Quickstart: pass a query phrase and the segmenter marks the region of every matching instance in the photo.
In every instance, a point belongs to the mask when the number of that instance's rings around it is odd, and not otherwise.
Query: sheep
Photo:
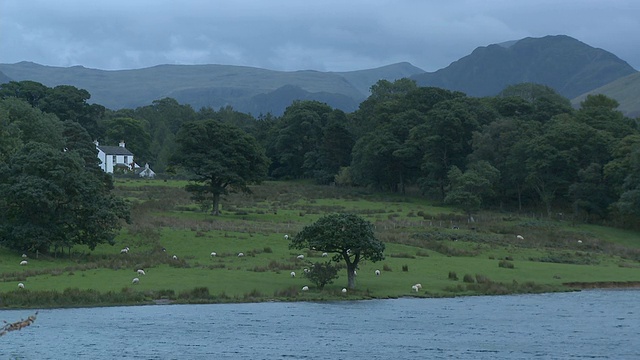
[[[243,251],[242,253],[241,251],[240,254],[239,252],[237,256],[239,257],[243,257],[244,255]]]
[[[138,284],[139,282],[139,278],[135,277],[137,278],[133,278],[132,283],[133,284]]]
[[[145,271],[142,269],[138,269],[137,272],[139,275],[146,275]]]
[[[306,275],[308,273],[311,271],[307,268],[304,268],[303,271]]]
[[[213,257],[217,256],[217,253],[215,252],[211,252],[210,256]]]
[[[322,257],[327,257],[328,255],[327,251],[326,253],[325,251],[323,254],[322,252]]]
[[[415,285],[418,289],[422,289],[422,285],[419,283],[415,284]]]
[[[582,240],[577,240],[577,243],[581,244],[582,242]]]
[[[415,285],[413,285],[412,288],[413,291],[418,292],[419,290],[419,288]]]
[[[305,285],[305,286],[302,287],[302,291],[308,291],[309,289],[309,287]]]
[[[20,266],[21,264],[23,266],[28,264],[28,261],[24,260],[20,262]]]
[[[178,260],[178,257],[175,255],[173,255],[172,259],[174,260]]]
[[[129,248],[124,248],[120,250],[120,253],[123,254],[127,254],[129,252]]]
[[[344,288],[341,290],[343,294],[346,294],[347,293],[347,289],[345,288]]]
[[[301,254],[297,256],[297,259],[301,260],[304,259],[304,255]]]
[[[517,235],[516,238],[520,240],[524,240],[524,237],[521,235]]]
[[[26,253],[25,255],[23,252],[22,257],[24,259],[26,259],[28,257]]]
[[[293,270],[290,274],[292,278],[295,278],[296,274]]]
[[[288,240],[289,239],[289,235],[287,234],[285,234],[284,237],[285,240]]]
[[[25,285],[21,282],[19,283],[18,284],[18,288],[23,289],[25,288]]]

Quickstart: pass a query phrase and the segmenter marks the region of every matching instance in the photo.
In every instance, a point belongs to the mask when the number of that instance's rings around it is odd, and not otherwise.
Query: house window
[[[115,155],[113,156],[112,157],[112,164],[114,164],[114,166],[117,162],[117,156]]]
[[[124,156],[124,163],[128,165],[129,164],[128,160],[128,156]]]

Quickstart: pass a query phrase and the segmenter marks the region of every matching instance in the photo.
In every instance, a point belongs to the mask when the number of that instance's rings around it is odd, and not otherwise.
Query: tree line
[[[17,190],[8,186],[23,183],[15,174],[39,167],[50,170],[53,163],[86,170],[100,180],[103,197],[108,195],[109,179],[95,170],[97,159],[92,139],[103,144],[116,144],[123,138],[139,163],[149,163],[156,172],[165,176],[185,176],[195,181],[190,190],[196,200],[213,203],[229,191],[249,191],[248,184],[265,179],[312,179],[319,184],[369,187],[377,190],[403,193],[411,190],[441,203],[455,206],[470,215],[481,209],[501,209],[507,211],[537,210],[550,215],[560,212],[573,214],[580,221],[604,223],[627,228],[638,228],[640,213],[640,121],[623,116],[616,101],[601,95],[590,95],[575,110],[568,100],[546,86],[528,83],[509,86],[495,97],[476,98],[457,92],[431,87],[419,87],[412,80],[403,79],[393,82],[382,80],[372,86],[370,96],[351,114],[316,101],[294,101],[279,118],[268,114],[251,115],[235,111],[232,107],[195,109],[170,98],[159,99],[147,106],[130,109],[111,110],[88,102],[90,95],[87,91],[70,86],[48,87],[32,81],[12,82],[0,86],[0,159],[3,191],[8,194]],[[127,214],[116,200],[105,197],[114,217],[125,219]],[[63,161],[54,157],[73,157],[75,161]],[[77,171],[73,169],[60,169],[59,173]],[[19,216],[5,211],[2,216]],[[7,237],[6,225],[1,236]]]

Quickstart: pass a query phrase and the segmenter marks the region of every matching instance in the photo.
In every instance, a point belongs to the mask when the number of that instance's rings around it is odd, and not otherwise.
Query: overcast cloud
[[[295,70],[344,71],[366,69],[406,61],[427,71],[435,71],[468,54],[477,47],[527,37],[563,34],[611,52],[640,70],[640,1],[634,0],[436,0],[228,0],[107,0],[0,0],[0,64],[27,61],[54,66],[81,66],[109,70],[140,68],[163,64],[215,64],[251,66],[279,70]]]

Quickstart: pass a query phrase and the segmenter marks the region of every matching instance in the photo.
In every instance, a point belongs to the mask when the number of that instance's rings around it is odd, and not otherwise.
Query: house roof
[[[119,146],[102,146],[100,145],[96,147],[101,151],[107,155],[132,155],[134,154],[127,149],[123,147]]]

